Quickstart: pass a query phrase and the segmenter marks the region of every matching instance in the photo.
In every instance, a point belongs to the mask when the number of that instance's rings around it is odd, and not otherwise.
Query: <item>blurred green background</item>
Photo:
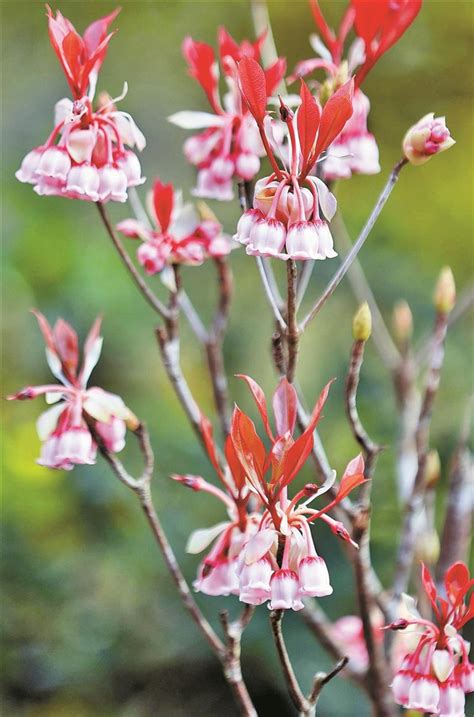
[[[38,402],[9,404],[4,412],[3,475],[3,714],[25,717],[186,716],[236,714],[215,661],[182,609],[134,499],[103,464],[66,473],[49,471],[34,464],[40,447],[33,425],[43,406]],[[221,505],[169,481],[170,472],[213,474],[193,437],[161,367],[153,335],[154,317],[126,276],[90,204],[35,196],[31,187],[15,181],[14,174],[27,150],[43,141],[51,129],[54,103],[68,92],[49,42],[42,2],[2,2],[3,17],[3,263],[4,395],[24,385],[49,382],[40,334],[29,309],[35,305],[51,320],[63,315],[83,337],[98,312],[104,312],[105,346],[93,383],[118,393],[151,428],[159,468],[154,488],[158,508],[189,580],[193,579],[198,560],[183,553],[190,530],[222,520]],[[396,299],[407,298],[415,316],[415,339],[423,337],[433,321],[432,289],[441,266],[450,263],[460,291],[472,276],[472,2],[428,1],[404,39],[377,65],[364,87],[372,102],[370,121],[381,150],[382,175],[356,178],[338,188],[340,204],[352,237],[359,231],[400,151],[400,141],[408,126],[429,111],[445,115],[457,146],[421,168],[407,168],[360,257],[387,322]],[[143,157],[144,175],[172,181],[189,191],[194,179],[181,154],[185,133],[167,123],[166,116],[181,109],[208,109],[199,87],[187,76],[179,45],[186,34],[214,44],[218,25],[225,24],[236,38],[254,37],[248,3],[238,2],[124,2],[98,88],[119,95],[126,79],[131,90],[121,106],[132,114],[149,140]],[[351,318],[357,305],[346,281],[304,337],[298,374],[310,404],[330,376],[338,375],[320,428],[331,462],[339,471],[357,451],[344,419],[342,392],[351,341]],[[392,460],[397,421],[389,376],[369,344],[360,390],[360,412],[373,437],[389,447],[380,462],[374,486],[373,553],[377,569],[386,581],[390,578],[399,522]],[[248,372],[270,392],[275,382],[269,352],[271,320],[253,262],[241,250],[234,252],[235,298],[225,350],[228,373]],[[447,471],[470,383],[472,314],[451,330],[431,441],[441,454],[444,472],[438,498],[441,506]],[[266,609],[261,608],[245,635],[243,665],[261,715],[291,715],[268,629]],[[269,2],[276,43],[291,69],[297,61],[313,55],[307,37],[313,26],[307,2]],[[323,605],[333,618],[356,611],[350,572],[338,544],[323,526],[316,531],[321,551],[329,563],[336,592]],[[285,627],[295,668],[307,686],[315,669],[328,667],[329,661],[296,615],[287,615]],[[320,704],[320,715],[369,715],[367,700],[348,681],[339,679],[325,689]],[[187,327],[183,328],[183,364],[190,383],[202,407],[213,417],[206,369]],[[184,270],[184,282],[197,306],[208,316],[214,303],[213,266]],[[60,9],[82,31],[89,22],[114,8],[113,2],[61,2]],[[316,297],[337,265],[328,260],[315,271],[307,297]],[[231,234],[239,214],[238,203],[211,204]],[[214,621],[225,600],[198,596],[205,613]],[[230,379],[231,396],[252,411],[247,394],[236,379]],[[130,215],[126,205],[109,207],[115,221]],[[329,17],[339,18],[343,3],[325,2]],[[311,477],[310,465],[301,480]]]

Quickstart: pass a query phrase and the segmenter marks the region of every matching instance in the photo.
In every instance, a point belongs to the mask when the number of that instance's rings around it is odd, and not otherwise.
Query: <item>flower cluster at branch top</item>
[[[204,129],[204,131],[187,139],[184,145],[185,158],[198,169],[197,185],[194,191],[195,196],[230,201],[233,197],[233,181],[248,181],[253,179],[260,169],[260,157],[265,154],[254,119],[242,103],[238,85],[237,65],[243,57],[250,57],[258,61],[266,33],[262,34],[254,43],[245,40],[239,45],[222,26],[218,33],[219,59],[228,90],[221,102],[219,94],[219,65],[212,47],[188,37],[183,41],[183,54],[187,63],[190,75],[198,81],[205,93],[213,112],[180,111],[168,118],[171,122],[185,129]],[[265,98],[269,98],[281,81],[286,69],[286,61],[280,58],[265,70]]]
[[[142,241],[137,253],[138,260],[147,274],[154,274],[161,271],[167,266],[173,264],[200,265],[206,258],[219,258],[228,255],[234,246],[231,237],[222,232],[222,226],[207,206],[201,202],[198,210],[191,204],[183,204],[181,192],[174,190],[172,183],[165,185],[157,178],[148,199],[148,208],[154,227],[150,224],[132,218],[121,221],[116,229],[129,238],[138,239]]]
[[[261,416],[270,446],[268,450],[258,435],[251,419],[236,406],[232,418],[231,431],[225,443],[225,466],[221,460],[214,443],[209,422],[204,417],[201,422],[201,431],[209,456],[223,487],[219,489],[198,476],[175,474],[174,479],[195,491],[205,491],[221,499],[228,511],[229,520],[205,530],[198,530],[191,535],[187,548],[188,552],[197,553],[214,544],[200,565],[194,587],[201,592],[212,595],[238,595],[242,602],[255,605],[267,603],[270,609],[302,609],[304,597],[319,597],[330,595],[333,590],[325,560],[317,553],[311,531],[311,524],[318,519],[323,520],[335,534],[347,541],[352,542],[344,526],[327,513],[364,480],[364,461],[360,455],[349,463],[342,477],[335,498],[319,511],[311,507],[312,501],[332,487],[336,474],[322,486],[307,484],[292,497],[288,497],[288,488],[303,467],[313,447],[313,434],[328,394],[330,383],[325,387],[316,404],[307,427],[297,439],[293,437],[296,422],[297,400],[295,389],[285,378],[281,379],[273,398],[276,431],[271,428],[264,394],[259,385],[248,376],[240,376],[247,382]]]
[[[246,246],[247,254],[299,260],[322,259],[336,256],[330,231],[326,220],[332,218],[336,209],[336,200],[322,181],[311,174],[321,154],[339,134],[352,114],[353,81],[350,80],[334,93],[322,109],[319,103],[311,94],[305,83],[301,81],[301,103],[295,115],[281,100],[280,113],[282,121],[286,124],[289,138],[289,162],[280,167],[276,158],[278,147],[273,139],[271,124],[266,111],[265,82],[264,72],[257,62],[249,58],[243,58],[239,64],[239,79],[243,97],[256,121],[273,171],[271,175],[257,182],[254,194],[254,207],[245,213],[239,221],[235,238]]]
[[[68,323],[59,318],[52,329],[42,313],[35,312],[46,344],[46,357],[51,372],[63,385],[53,384],[28,387],[8,397],[8,400],[30,400],[44,394],[47,404],[55,404],[40,416],[37,422],[38,435],[43,444],[38,464],[51,468],[70,470],[76,465],[95,463],[97,446],[89,428],[92,422],[95,431],[106,448],[114,454],[124,449],[126,429],[136,430],[138,422],[135,416],[126,406],[121,398],[98,387],[86,388],[89,378],[100,357],[103,339],[100,335],[101,319],[97,319],[90,330],[84,345],[82,366],[79,366],[79,351],[77,334]]]
[[[354,113],[330,147],[321,168],[321,175],[327,180],[349,178],[354,174],[373,174],[380,171],[378,147],[374,136],[368,131],[367,120],[370,108],[370,102],[360,87],[367,74],[375,64],[400,38],[415,19],[421,7],[422,0],[378,0],[372,3],[365,0],[350,0],[341,20],[337,33],[328,25],[317,0],[309,0],[315,23],[319,34],[311,36],[310,42],[318,57],[298,62],[289,81],[308,76],[315,71],[322,69],[327,73],[327,79],[321,84],[317,83],[319,97],[330,95],[355,72]],[[353,28],[356,36],[348,50],[346,59],[343,58],[346,41]]]
[[[50,41],[61,65],[72,93],[72,100],[65,98],[56,104],[54,129],[44,144],[37,147],[26,155],[16,176],[21,182],[33,184],[36,192],[41,195],[52,195],[103,203],[110,201],[125,202],[127,198],[127,190],[144,182],[139,161],[135,153],[126,147],[142,150],[147,142],[130,115],[116,109],[115,102],[107,95],[100,96],[97,110],[92,105],[99,70],[105,58],[108,45],[113,33],[108,33],[109,26],[116,17],[118,10],[92,23],[86,30],[83,37],[78,34],[70,21],[57,12],[55,17],[48,6],[48,18]]]
[[[400,619],[387,626],[394,630],[402,630],[417,636],[416,647],[404,657],[400,668],[394,678],[392,688],[395,699],[403,707],[443,717],[465,717],[465,693],[474,692],[474,666],[468,658],[470,644],[460,636],[460,631],[474,616],[474,592],[466,605],[469,591],[474,587],[474,580],[470,578],[469,571],[463,563],[459,562],[451,566],[446,574],[444,582],[444,593],[446,597],[441,597],[426,566],[422,564],[422,583],[433,612],[434,620],[421,619],[411,598],[405,595],[405,602],[411,614],[410,619]]]

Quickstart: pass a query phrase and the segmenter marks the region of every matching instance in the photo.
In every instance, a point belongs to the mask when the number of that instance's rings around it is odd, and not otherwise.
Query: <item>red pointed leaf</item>
[[[42,313],[35,309],[31,309],[32,313],[33,313],[37,320],[42,334],[47,347],[51,351],[56,355],[56,350],[54,338],[52,330],[47,320]]]
[[[297,113],[297,126],[302,158],[302,171],[304,172],[305,167],[313,149],[318,129],[321,116],[321,111],[319,106],[315,99],[311,94],[305,82],[301,79],[301,91],[300,89],[301,104]]]
[[[240,47],[234,39],[228,32],[225,27],[221,26],[218,29],[218,39],[219,55],[222,63],[225,58],[230,56],[237,64],[241,57]]]
[[[366,48],[370,49],[371,43],[380,31],[386,18],[389,3],[388,0],[377,0],[377,3],[370,0],[352,0],[352,5],[355,11],[354,25],[357,35],[364,40]]]
[[[421,565],[421,576],[424,589],[434,608],[436,608],[436,601],[438,594],[434,582],[430,573],[428,569],[423,562]]]
[[[281,465],[279,472],[283,477],[281,487],[287,486],[298,474],[304,465],[313,447],[314,440],[313,431],[307,432],[305,431],[288,449],[282,457]]]
[[[106,36],[110,25],[115,19],[122,9],[117,7],[112,13],[97,20],[90,24],[85,31],[83,37],[86,49],[89,56],[95,52]]]
[[[355,488],[365,482],[364,469],[364,462],[361,454],[359,455],[348,464],[344,473],[341,479],[336,499],[338,503],[345,498]]]
[[[320,395],[315,405],[308,425],[304,432],[305,433],[310,433],[312,434],[321,416],[322,410],[327,399],[330,388],[335,379],[331,379],[322,390]]]
[[[285,58],[280,58],[264,70],[267,97],[271,97],[280,84],[286,72],[287,65]]]
[[[79,88],[81,88],[82,80],[82,68],[86,58],[84,45],[82,40],[78,34],[74,32],[70,32],[65,37],[62,42],[61,48],[63,57],[72,77]]]
[[[280,381],[273,397],[273,406],[278,436],[282,436],[288,432],[292,435],[295,427],[297,409],[297,395],[295,390],[291,383],[284,376]]]
[[[318,0],[310,0],[310,6],[313,16],[315,22],[327,47],[333,55],[333,48],[336,42],[336,38],[333,31],[328,26],[319,6]]]
[[[244,380],[247,384],[251,392],[260,414],[266,431],[269,437],[272,441],[274,440],[273,435],[269,421],[266,401],[264,392],[257,382],[247,375],[241,374],[236,374],[236,377]]]
[[[200,430],[208,455],[211,462],[218,476],[222,478],[222,473],[213,437],[213,430],[212,425],[207,417],[203,414],[201,414],[200,423]]]
[[[236,406],[233,412],[231,430],[231,436],[236,455],[246,473],[247,478],[256,487],[265,485],[263,477],[266,452],[264,446],[256,432],[255,427],[251,419]]]
[[[160,180],[156,179],[153,186],[153,204],[157,219],[162,233],[166,233],[169,226],[174,202],[174,197],[173,186],[171,183],[166,185],[162,184]]]
[[[78,339],[76,333],[68,323],[62,319],[58,319],[55,324],[53,332],[56,349],[61,361],[64,370],[67,375],[75,377],[77,373],[77,369],[79,357]]]
[[[353,111],[352,103],[354,84],[353,78],[351,79],[332,95],[325,105],[322,112],[319,131],[313,161],[316,160],[323,150],[327,148],[340,133]]]
[[[248,106],[251,113],[254,117],[258,124],[262,124],[265,116],[267,99],[266,88],[266,81],[264,72],[260,65],[254,60],[248,57],[243,57],[238,64],[238,69],[240,88],[244,99]]]
[[[245,483],[246,474],[237,456],[231,436],[229,435],[225,441],[224,452],[234,483],[237,489],[240,490],[244,487]]]
[[[201,42],[197,42],[187,36],[183,41],[182,48],[183,55],[188,65],[190,75],[198,81],[206,94],[211,105],[216,112],[221,112],[217,96],[218,74],[218,69],[214,52],[211,46]]]
[[[446,594],[450,602],[454,604],[461,598],[463,598],[468,588],[470,575],[467,566],[463,563],[459,561],[450,566],[445,576],[445,582]]]

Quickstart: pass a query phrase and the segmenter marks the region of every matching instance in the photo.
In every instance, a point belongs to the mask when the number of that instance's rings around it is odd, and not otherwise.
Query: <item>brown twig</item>
[[[240,660],[240,642],[242,633],[252,617],[252,608],[244,610],[239,620],[230,624],[225,632],[226,640],[224,644],[199,608],[186,581],[155,509],[151,492],[151,482],[154,466],[154,457],[147,429],[144,424],[140,424],[134,432],[137,438],[144,462],[143,474],[137,479],[132,477],[118,458],[107,449],[102,439],[95,429],[94,422],[88,420],[88,425],[101,453],[119,479],[136,494],[153,535],[159,547],[166,565],[186,609],[222,665],[224,676],[231,688],[242,717],[258,717],[241,673]]]
[[[360,419],[357,407],[357,393],[364,354],[365,340],[355,340],[352,347],[349,370],[346,381],[345,400],[347,418],[354,437],[361,447],[364,454],[365,462],[364,474],[367,482],[361,486],[359,504],[354,523],[353,538],[359,545],[359,551],[354,551],[353,560],[357,595],[365,642],[369,658],[367,685],[375,713],[380,717],[391,717],[396,714],[395,707],[387,681],[387,668],[381,643],[376,640],[373,618],[377,605],[369,578],[372,569],[370,551],[370,522],[371,504],[370,500],[371,486],[377,457],[382,448],[369,437]]]
[[[468,444],[474,401],[472,395],[468,402],[459,440],[452,461],[449,477],[447,503],[443,530],[441,540],[440,554],[436,571],[436,580],[441,590],[445,573],[454,562],[461,560],[466,560],[471,534],[474,492],[472,455],[469,449]]]
[[[439,387],[441,370],[444,358],[444,345],[447,331],[449,314],[444,313],[437,313],[432,346],[432,354],[415,435],[417,455],[417,470],[411,494],[406,506],[400,541],[397,553],[393,586],[392,591],[392,606],[396,605],[402,593],[407,590],[413,558],[417,534],[417,518],[423,507],[423,500],[425,489],[425,469],[429,443],[429,431],[434,401]]]
[[[133,280],[144,297],[154,310],[157,313],[163,318],[168,318],[168,311],[164,304],[158,299],[137,270],[119,238],[113,228],[103,203],[98,202],[97,207],[102,221],[109,236],[125,266],[130,274]]]
[[[348,658],[345,655],[340,658],[338,664],[328,673],[320,672],[316,673],[311,690],[308,696],[304,695],[294,671],[287,649],[282,630],[283,610],[275,610],[270,613],[270,621],[277,651],[289,693],[292,700],[301,717],[313,717],[316,713],[316,705],[322,690],[324,686],[344,668],[348,662]]]

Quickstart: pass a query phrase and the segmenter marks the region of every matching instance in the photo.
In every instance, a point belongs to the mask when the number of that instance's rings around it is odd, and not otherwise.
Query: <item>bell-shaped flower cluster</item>
[[[245,40],[239,45],[222,26],[218,31],[219,61],[228,90],[221,101],[219,90],[219,65],[212,47],[188,37],[183,42],[183,52],[190,74],[202,87],[212,109],[212,113],[196,111],[179,111],[168,119],[179,127],[190,130],[200,129],[204,131],[187,139],[184,145],[185,158],[198,169],[197,185],[193,193],[197,197],[230,200],[234,197],[233,186],[234,181],[252,180],[260,169],[260,157],[265,154],[254,119],[242,101],[238,86],[237,65],[243,57],[251,57],[258,62],[265,33],[253,43]],[[265,97],[270,97],[282,79],[286,69],[286,62],[281,57],[265,70]]]
[[[157,178],[148,197],[148,208],[151,219],[150,223],[131,218],[121,221],[116,229],[129,238],[142,240],[137,252],[138,260],[148,275],[160,272],[167,266],[173,264],[200,265],[206,258],[219,258],[229,254],[233,247],[232,239],[222,231],[222,226],[215,216],[205,204],[201,203],[198,211],[192,204],[183,204],[181,192],[175,191],[172,184],[164,184]]]
[[[327,73],[327,79],[319,85],[318,93],[320,97],[333,93],[347,77],[355,72],[354,113],[340,134],[329,148],[321,168],[321,176],[327,180],[349,178],[354,174],[373,174],[380,171],[378,147],[374,136],[368,131],[367,124],[370,102],[360,89],[361,84],[372,67],[400,38],[415,19],[421,7],[422,0],[403,0],[395,3],[390,0],[377,0],[376,4],[364,0],[350,0],[343,15],[337,32],[328,25],[317,0],[309,0],[318,34],[311,36],[310,41],[317,57],[301,61],[296,66],[290,80],[304,77],[320,69]],[[343,58],[348,36],[353,28],[356,36]]]
[[[282,121],[287,125],[289,144],[288,166],[280,167],[274,153],[278,148],[272,137],[271,126],[266,110],[266,101],[264,92],[265,78],[263,71],[255,61],[245,57],[239,64],[239,77],[243,97],[256,121],[273,171],[271,175],[258,181],[255,187],[253,208],[244,213],[238,224],[235,239],[245,245],[247,254],[297,260],[324,259],[336,256],[328,223],[336,211],[336,200],[322,181],[311,174],[321,154],[341,132],[352,114],[353,82],[349,81],[333,94],[322,109],[303,81],[301,85],[301,103],[295,115],[281,100],[280,114]]]
[[[468,602],[468,594],[474,585],[474,580],[470,579],[469,570],[463,563],[457,562],[447,571],[444,582],[445,599],[439,595],[428,569],[422,564],[422,582],[433,611],[433,621],[422,619],[417,612],[411,598],[405,595],[405,601],[411,614],[410,619],[399,619],[387,627],[396,630],[405,630],[418,638],[415,646],[404,658],[393,680],[392,689],[396,702],[406,708],[443,717],[465,717],[465,694],[474,691],[474,665],[469,662],[469,645],[459,632],[474,616],[474,595],[472,591]]]
[[[19,181],[32,184],[39,195],[52,195],[103,203],[110,201],[126,202],[128,189],[146,181],[141,175],[140,163],[132,148],[143,149],[146,143],[143,135],[129,114],[118,110],[109,95],[102,95],[95,110],[92,104],[99,70],[105,56],[108,44],[113,33],[107,34],[109,25],[117,15],[118,10],[93,23],[86,30],[83,38],[77,33],[71,23],[58,12],[55,18],[48,7],[50,39],[64,72],[73,96],[72,100],[65,98],[57,102],[55,110],[55,126],[47,140],[26,155],[16,176]]]
[[[330,489],[335,479],[335,475],[324,485],[307,484],[290,499],[287,486],[297,477],[312,449],[314,430],[328,394],[330,383],[325,387],[318,400],[306,429],[297,439],[293,437],[296,422],[297,398],[293,387],[285,378],[281,379],[273,398],[276,431],[271,428],[264,394],[259,385],[248,376],[240,376],[247,382],[262,418],[270,448],[259,437],[251,419],[236,406],[233,414],[230,434],[225,443],[225,466],[219,458],[207,418],[201,421],[201,430],[212,463],[223,485],[223,490],[196,476],[172,476],[178,481],[196,491],[206,491],[221,499],[228,511],[229,520],[205,530],[199,530],[192,534],[188,543],[188,552],[197,553],[214,544],[200,565],[194,588],[209,595],[238,595],[242,602],[255,605],[267,603],[270,609],[302,609],[304,597],[323,597],[333,592],[326,562],[317,552],[311,532],[311,523],[320,517],[337,536],[352,542],[344,526],[329,516],[328,512],[354,488],[364,482],[364,463],[360,455],[349,463],[341,480],[336,497],[319,511],[309,506],[315,498]]]
[[[38,435],[43,444],[38,463],[49,468],[71,470],[75,465],[96,463],[97,444],[90,430],[90,424],[107,450],[115,454],[124,448],[126,429],[136,430],[139,424],[135,416],[126,406],[121,398],[98,387],[86,388],[89,378],[100,357],[103,339],[100,335],[101,320],[97,319],[91,329],[84,345],[82,366],[79,366],[79,352],[77,335],[70,325],[60,318],[52,329],[44,316],[35,311],[46,345],[46,358],[52,374],[62,383],[27,387],[8,397],[8,400],[28,400],[44,394],[47,404],[54,404],[40,416],[37,422]]]

